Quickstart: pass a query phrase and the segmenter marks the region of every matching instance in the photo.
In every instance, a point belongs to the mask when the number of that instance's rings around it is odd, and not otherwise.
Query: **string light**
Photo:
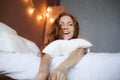
[[[28,9],[29,14],[33,14],[34,10],[34,8],[29,8],[29,11]]]
[[[48,18],[49,17],[49,13],[46,13],[46,17]]]
[[[28,3],[30,1],[28,0],[24,0],[25,3]]]
[[[36,17],[37,21],[39,21],[43,19],[43,17],[35,7],[34,8],[33,0],[25,0],[23,1],[31,6],[28,8],[28,12],[30,15],[34,15],[33,14],[36,10],[38,14],[39,13]],[[49,6],[46,11],[46,15],[47,19],[48,17],[50,22],[50,23],[54,22],[54,18],[49,18],[50,17],[50,13],[52,10]]]
[[[54,18],[50,18],[50,22],[53,23],[54,22]]]
[[[28,14],[33,15],[34,12],[36,11],[38,13],[40,12],[35,8],[32,0],[25,0],[23,1],[29,5],[28,11],[27,9],[28,13]],[[42,20],[42,15],[40,14],[36,16],[38,17],[37,18],[36,17],[37,21]]]
[[[48,7],[47,10],[48,14],[51,10],[52,12],[52,9]]]
[[[42,15],[38,15],[37,18],[37,20],[42,20]]]
[[[52,23],[54,22],[54,18],[51,17],[50,14],[52,10],[52,8],[48,7],[47,10],[46,16],[51,24]]]

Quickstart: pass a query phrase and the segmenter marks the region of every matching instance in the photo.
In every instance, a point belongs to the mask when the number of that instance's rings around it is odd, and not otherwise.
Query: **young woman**
[[[52,42],[60,39],[61,40],[66,40],[77,39],[79,34],[79,25],[75,18],[70,14],[65,12],[63,13],[61,13],[56,19],[52,27],[47,36],[48,39],[47,40],[45,43],[45,45],[48,45],[48,46],[44,48],[46,49],[43,49],[43,54],[44,54],[41,61],[40,70],[37,76],[36,75],[36,80],[48,80],[46,79],[55,80],[67,80],[67,74],[70,69],[78,62],[79,62],[82,57],[83,57],[86,52],[86,49],[84,48],[79,47],[70,53],[69,53],[70,55],[61,63],[54,69],[53,69],[51,73],[49,71],[52,60],[53,59],[55,55],[54,53],[59,54],[58,53],[56,49],[58,49],[55,47],[58,47],[53,44],[55,43],[52,43],[52,45],[54,45],[55,46],[51,46],[51,41]],[[49,47],[49,51],[48,49],[49,45],[50,42],[51,49]],[[51,51],[52,50],[56,51],[55,52]],[[66,48],[65,46],[64,48]],[[54,52],[52,53],[50,52]]]

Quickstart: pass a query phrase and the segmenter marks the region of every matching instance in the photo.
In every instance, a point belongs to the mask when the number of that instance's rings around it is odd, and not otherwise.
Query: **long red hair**
[[[59,14],[55,21],[54,22],[52,26],[49,30],[47,36],[46,34],[47,40],[45,40],[44,47],[50,43],[51,42],[58,39],[62,39],[61,35],[62,36],[61,34],[62,30],[60,26],[59,27],[59,22],[62,16],[70,16],[73,21],[74,29],[75,29],[74,34],[72,38],[73,39],[74,38],[78,38],[79,34],[79,25],[76,19],[73,15],[66,12],[62,12],[64,13]]]

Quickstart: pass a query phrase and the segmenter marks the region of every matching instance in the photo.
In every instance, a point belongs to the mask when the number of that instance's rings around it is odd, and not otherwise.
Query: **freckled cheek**
[[[71,35],[72,38],[74,34],[74,31]]]
[[[74,30],[71,30],[70,33],[69,37],[72,38],[74,35]]]
[[[73,28],[72,27],[70,31],[74,36],[74,33],[75,29]]]

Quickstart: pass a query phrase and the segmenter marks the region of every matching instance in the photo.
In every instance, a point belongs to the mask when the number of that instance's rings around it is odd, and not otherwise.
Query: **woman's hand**
[[[48,73],[46,72],[40,72],[40,74],[39,72],[35,78],[35,80],[47,80],[48,76]]]
[[[53,71],[50,77],[50,80],[67,80],[68,65],[66,64],[62,64],[60,65],[55,69]]]
[[[67,59],[60,64],[56,69],[54,69],[50,77],[50,80],[67,80],[67,78],[68,70],[73,67],[76,63],[80,61],[81,58],[85,55],[86,51],[87,50],[83,48],[79,48],[79,49],[74,50]]]
[[[41,58],[41,61],[40,68],[39,72],[35,78],[35,80],[48,80],[49,74],[49,66],[51,62],[51,58],[52,59],[50,55],[46,54]]]
[[[79,48],[75,50],[71,53],[75,54],[73,53],[78,54],[79,54],[79,56],[85,55],[87,53],[87,49],[85,48]]]

